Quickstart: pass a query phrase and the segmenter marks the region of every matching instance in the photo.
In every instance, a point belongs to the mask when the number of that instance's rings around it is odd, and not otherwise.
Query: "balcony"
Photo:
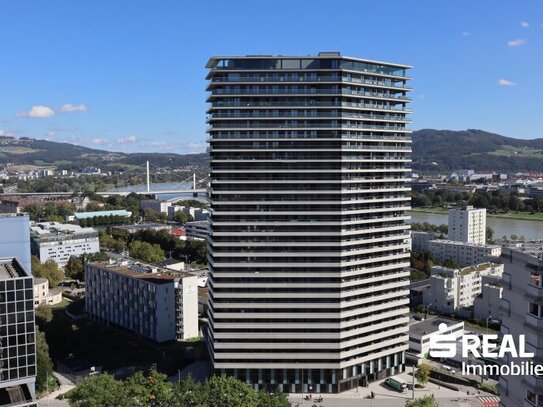
[[[543,301],[543,287],[539,287],[532,285],[528,284],[525,292],[525,296],[529,299],[539,301]]]
[[[525,322],[525,326],[534,330],[539,333],[543,330],[543,318],[540,318],[532,314],[527,314],[526,317]]]

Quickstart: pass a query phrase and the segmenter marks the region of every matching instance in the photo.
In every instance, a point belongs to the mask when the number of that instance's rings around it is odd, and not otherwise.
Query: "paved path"
[[[74,383],[69,379],[65,376],[57,372],[53,372],[53,373],[59,382],[61,386],[55,391],[50,393],[46,396],[38,400],[38,407],[60,407],[69,406],[68,400],[56,400],[56,397],[69,391],[76,387]]]

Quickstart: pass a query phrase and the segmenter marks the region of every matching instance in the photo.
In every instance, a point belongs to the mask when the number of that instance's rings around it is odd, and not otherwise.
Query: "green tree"
[[[180,210],[179,210],[175,212],[173,220],[178,223],[180,223],[184,224],[190,220],[188,219],[190,219],[188,214]]]
[[[424,387],[427,383],[430,377],[430,374],[431,370],[430,365],[422,363],[418,368],[415,374],[415,377],[418,383],[422,385]]]
[[[42,264],[36,256],[32,256],[31,261],[31,267],[33,276],[39,278],[46,278],[49,283],[49,287],[52,288],[56,287],[61,282],[66,278],[62,270],[60,270],[56,262],[50,259]]]
[[[434,395],[429,395],[421,398],[419,398],[415,400],[407,400],[405,403],[405,407],[438,407],[439,405],[436,400],[435,401]]]
[[[220,375],[222,376],[213,376],[204,383],[202,390],[204,406],[209,407],[259,407],[256,394],[251,388],[244,383],[230,376]]]
[[[449,268],[456,269],[460,268],[459,263],[455,260],[450,257],[443,262],[443,266]]]
[[[48,390],[47,382],[49,377],[52,377],[53,371],[53,363],[50,358],[48,345],[46,341],[44,332],[40,331],[38,327],[36,327],[36,362],[37,366],[36,383],[36,388],[38,392],[43,392]]]
[[[83,281],[84,279],[84,265],[85,259],[84,255],[78,257],[74,256],[71,256],[66,265],[64,269],[67,278]]]
[[[173,391],[171,399],[171,406],[186,406],[203,407],[204,405],[202,391],[202,386],[194,381],[191,375],[189,375],[179,382],[173,385]]]
[[[35,310],[35,316],[36,322],[41,329],[44,330],[47,324],[48,324],[52,321],[53,317],[52,309],[50,305],[43,303],[38,305],[38,306]]]
[[[128,393],[122,382],[115,380],[113,376],[108,374],[99,374],[101,375],[87,377],[75,388],[66,395],[71,406],[86,407],[102,407],[106,406],[117,407],[130,407],[135,405],[134,401],[129,399]]]
[[[124,384],[129,398],[136,401],[138,405],[153,407],[167,407],[171,405],[172,389],[170,384],[166,381],[167,377],[165,374],[159,373],[155,370],[153,370],[146,378],[142,372],[135,372]]]
[[[494,242],[494,229],[490,226],[487,225],[486,228],[486,237],[487,241],[489,244],[493,244]]]
[[[164,259],[164,250],[157,244],[152,244],[136,240],[129,245],[129,250],[130,256],[137,258],[146,262],[154,262],[159,261]]]

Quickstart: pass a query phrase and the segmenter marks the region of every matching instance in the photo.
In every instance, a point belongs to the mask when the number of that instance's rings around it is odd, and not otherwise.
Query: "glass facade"
[[[212,235],[209,241],[209,320],[208,345],[216,371],[233,375],[256,387],[267,388],[279,387],[286,392],[307,392],[311,386],[318,393],[339,392],[403,370],[403,352],[407,349],[408,299],[408,273],[403,270],[409,263],[409,191],[411,152],[406,66],[345,58],[333,53],[312,58],[278,57],[227,57],[210,59],[208,113],[211,166]]]

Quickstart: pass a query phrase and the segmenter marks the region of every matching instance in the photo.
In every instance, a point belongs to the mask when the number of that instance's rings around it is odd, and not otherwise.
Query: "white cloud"
[[[524,45],[526,41],[523,39],[514,39],[516,40],[512,40],[508,41],[507,45],[510,47],[515,47]]]
[[[32,106],[32,108],[27,112],[18,113],[17,115],[18,117],[41,118],[46,118],[51,117],[55,115],[55,111],[51,108],[47,106],[39,105],[35,105],[37,106]]]
[[[111,143],[109,140],[101,138],[94,138],[91,140],[91,144],[96,145],[104,145],[108,146],[112,144]]]
[[[499,79],[498,82],[499,85],[502,86],[514,86],[515,84],[515,83],[509,80],[503,79]]]
[[[132,144],[137,142],[138,140],[136,136],[134,135],[126,137],[120,138],[119,138],[116,140],[118,144]]]
[[[47,133],[45,135],[45,140],[51,140],[55,138],[56,134],[55,132],[50,130],[51,131],[47,131]]]
[[[525,21],[521,21],[520,23],[521,27],[526,28],[528,28],[530,26],[529,22]]]
[[[471,34],[471,32],[467,31],[465,31],[461,33],[461,36],[465,36],[464,37],[472,35]]]
[[[77,105],[69,104],[65,104],[60,108],[60,112],[86,112],[88,108],[87,107],[86,105],[82,104]]]

